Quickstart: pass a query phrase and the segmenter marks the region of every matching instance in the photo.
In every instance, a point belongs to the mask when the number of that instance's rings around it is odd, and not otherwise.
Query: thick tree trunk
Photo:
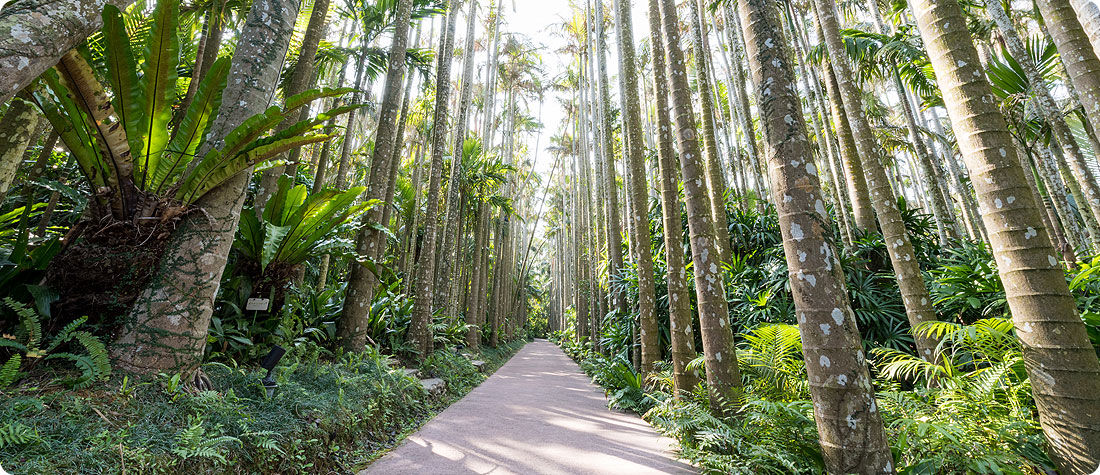
[[[195,205],[203,211],[186,218],[177,230],[155,276],[131,309],[125,327],[111,348],[116,367],[124,371],[145,374],[196,371],[202,360],[208,327],[216,296],[239,219],[251,170],[249,169],[230,179],[201,198]],[[228,133],[249,118],[266,110],[274,93],[299,6],[298,0],[260,0],[253,3],[240,34],[229,75],[229,85],[224,92],[222,105],[208,131],[209,139],[199,151],[199,157],[220,146]]]
[[[24,154],[34,138],[34,132],[39,121],[39,115],[35,107],[28,102],[17,98],[12,102],[0,121],[0,203],[1,205],[13,181],[17,171],[22,162]]]
[[[680,47],[679,21],[673,0],[650,0],[649,15],[661,15],[663,39],[667,54],[673,108],[685,194],[694,270],[694,275],[708,386],[713,407],[718,411],[728,410],[728,404],[736,404],[742,389],[733,335],[729,322],[729,316],[724,287],[724,277],[719,265],[708,191],[704,179],[704,171],[686,72],[684,53]]]
[[[133,0],[24,0],[12,4],[0,11],[0,71],[5,71],[0,77],[0,104],[6,103],[19,91],[48,69],[56,64],[64,54],[84,41],[87,37],[102,27],[102,9],[105,4],[110,4],[123,8],[130,4]]]
[[[1063,473],[1091,473],[1100,463],[1100,366],[1048,237],[1042,226],[1037,205],[1032,201],[1023,172],[1012,150],[1013,144],[1005,122],[992,97],[991,89],[978,68],[978,54],[972,44],[959,3],[917,0],[912,5],[959,142],[959,146],[970,170],[975,174],[973,184],[982,205],[983,215],[1018,336],[1023,346],[1025,363],[1044,432],[1051,445],[1050,454]]]
[[[893,459],[880,414],[877,410],[871,377],[862,351],[862,342],[846,289],[845,280],[827,222],[817,170],[814,166],[799,97],[773,2],[769,0],[741,0],[740,7],[755,83],[763,85],[757,92],[774,191],[789,272],[789,280],[794,301],[822,452],[828,473],[894,473]]]

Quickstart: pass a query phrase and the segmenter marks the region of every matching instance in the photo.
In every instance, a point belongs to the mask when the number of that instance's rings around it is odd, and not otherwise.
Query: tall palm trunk
[[[623,267],[620,207],[617,185],[612,132],[613,128],[609,109],[611,102],[607,68],[606,43],[603,21],[603,11],[602,0],[596,0],[596,18],[594,22],[596,31],[596,52],[598,59],[598,69],[597,82],[599,90],[598,114],[603,153],[598,158],[602,161],[605,172],[602,187],[606,190],[607,226],[607,243],[609,255],[609,276],[617,275]],[[622,288],[612,291],[612,299],[618,312],[623,313],[627,311],[626,297]],[[613,290],[619,286],[612,286]]]
[[[816,9],[839,89],[841,101],[848,116],[849,123],[856,138],[856,145],[860,156],[865,158],[863,165],[871,195],[871,200],[889,255],[910,324],[914,329],[922,322],[936,319],[931,297],[922,276],[913,246],[910,241],[885,169],[882,165],[878,147],[863,109],[861,93],[852,81],[853,75],[840,37],[834,0],[815,0]],[[933,359],[938,340],[914,334],[917,349],[922,358]]]
[[[631,7],[629,0],[615,0],[619,58],[619,71],[623,88],[621,93],[624,113],[626,155],[628,159],[633,203],[632,214],[635,246],[637,258],[639,327],[640,331],[642,372],[647,373],[655,370],[655,365],[661,358],[656,311],[653,259],[648,216],[648,200],[644,145],[642,137],[641,110],[638,89],[632,28]],[[720,170],[715,170],[720,178]]]
[[[1037,69],[1017,32],[1011,19],[1000,3],[990,2],[986,10],[998,26],[1008,51],[1023,69],[1029,82],[1033,85],[1040,112],[1046,120],[1058,143],[1062,148],[1073,176],[1081,190],[1085,195],[1085,203],[1080,203],[1081,211],[1091,213],[1095,221],[1100,221],[1100,185],[1089,167],[1084,155],[1063,116],[1061,109],[1054,100],[1046,86],[1046,82]],[[1091,238],[1095,247],[1100,251],[1100,236],[1093,234]],[[1093,70],[1093,75],[1100,74],[1100,69]],[[1100,61],[1096,61],[1095,66],[1100,67]],[[1091,50],[1091,46],[1086,43],[1087,47]],[[1095,93],[1100,93],[1098,88]]]
[[[683,252],[683,226],[678,189],[680,170],[673,148],[672,126],[668,110],[669,96],[666,75],[665,53],[660,34],[661,26],[657,15],[650,15],[649,22],[656,100],[658,161],[665,248],[670,325],[671,352],[673,367],[673,382],[676,398],[689,392],[700,382],[695,373],[687,371],[687,364],[696,357],[692,312]]]
[[[979,60],[958,3],[916,0],[912,5],[956,133],[963,156],[974,175],[973,183],[984,212],[983,216],[1018,337],[1023,345],[1025,363],[1043,430],[1051,446],[1052,457],[1063,473],[1090,473],[1100,464],[1100,365],[1052,247],[1018,162],[1012,151],[1013,144],[1004,119],[991,97],[991,89],[978,68]]]
[[[204,212],[184,221],[176,231],[155,275],[130,310],[125,327],[115,341],[111,351],[116,366],[125,371],[146,374],[196,371],[201,363],[214,302],[237,226],[251,173],[250,169],[235,176],[202,197],[195,205]],[[221,106],[207,132],[210,138],[198,152],[199,157],[220,146],[228,134],[247,119],[265,110],[274,94],[299,5],[298,0],[258,0],[253,3],[239,36]]]
[[[739,6],[755,82],[761,86],[757,91],[774,192],[800,333],[822,451],[827,473],[894,473],[893,460],[881,417],[877,410],[869,372],[863,356],[862,342],[846,291],[845,280],[827,222],[817,170],[814,166],[800,101],[789,62],[790,57],[781,35],[782,28],[773,2],[766,0],[741,0]]]
[[[824,81],[829,99],[829,103],[833,124],[835,128],[839,150],[846,178],[847,189],[852,206],[854,224],[857,229],[863,232],[875,231],[876,227],[874,214],[863,168],[863,159],[858,152],[853,132],[848,120],[848,115],[843,106],[836,77],[831,58],[823,67]]]
[[[707,51],[704,45],[705,28],[699,10],[698,0],[688,0],[690,20],[691,39],[701,106],[700,112],[703,136],[703,151],[706,159],[707,179],[712,213],[715,226],[715,233],[721,265],[728,264],[731,258],[728,224],[725,202],[726,183],[723,174],[716,136],[716,127],[714,117],[714,102],[711,81],[711,71],[706,60]]]
[[[405,72],[405,63],[412,4],[412,0],[400,0],[397,5],[394,33],[388,57],[389,64],[385,81],[378,125],[376,132],[367,195],[367,199],[389,200],[384,194],[391,173],[396,173],[398,168],[394,162],[394,150],[397,140],[396,129]],[[378,279],[365,265],[351,265],[345,299],[336,331],[344,348],[350,351],[362,351],[366,341],[365,329],[369,318],[370,309]],[[382,206],[376,206],[362,216],[360,230],[357,236],[356,253],[371,260],[376,260],[381,252],[376,234],[381,233],[379,227],[387,223],[380,223]]]
[[[445,308],[447,317],[455,317],[456,307],[451,283],[458,277],[452,271],[451,266],[452,262],[458,262],[455,258],[459,238],[457,225],[462,212],[460,206],[460,191],[463,185],[461,174],[464,143],[467,136],[467,124],[473,89],[474,47],[477,1],[472,0],[467,9],[466,41],[463,50],[464,58],[457,113],[453,136],[452,159],[444,217],[444,230],[441,258],[436,277],[437,288],[440,292],[439,299]]]
[[[1075,11],[1068,0],[1036,0],[1035,4],[1044,21],[1045,26],[1058,50],[1059,56],[1078,99],[1083,107],[1089,123],[1096,127],[1100,126],[1100,90],[1100,61]],[[1100,197],[1089,196],[1091,206],[1100,206]]]
[[[649,15],[661,17],[663,41],[667,55],[671,94],[685,196],[694,270],[694,276],[708,387],[713,405],[721,411],[724,404],[736,404],[742,388],[724,288],[724,277],[719,267],[713,220],[710,210],[709,195],[704,179],[704,172],[687,78],[684,55],[680,45],[679,21],[673,0],[650,0]]]
[[[456,4],[458,0],[449,2],[446,21],[446,30],[441,38],[440,51],[436,70],[435,101],[432,126],[430,175],[426,198],[425,229],[423,247],[417,261],[415,276],[415,288],[412,293],[414,302],[412,319],[407,334],[407,340],[424,358],[433,350],[433,337],[430,326],[432,317],[432,305],[434,293],[436,245],[438,231],[438,210],[448,123],[447,117],[450,88],[449,80],[453,53],[453,42],[458,11]]]

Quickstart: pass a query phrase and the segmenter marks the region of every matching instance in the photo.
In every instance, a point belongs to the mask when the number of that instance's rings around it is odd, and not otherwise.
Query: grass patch
[[[209,362],[203,369],[219,390],[188,394],[170,376],[142,383],[119,379],[81,391],[21,386],[0,395],[0,464],[14,474],[80,473],[87,474],[143,473],[351,473],[382,454],[453,401],[459,399],[486,378],[465,357],[449,350],[439,351],[427,360],[422,369],[447,381],[447,393],[441,398],[429,398],[414,378],[408,378],[391,357],[369,350],[361,354],[325,355],[316,346],[302,346],[287,354],[277,372],[278,392],[267,399],[259,382],[263,371]],[[484,351],[480,356],[493,371],[500,366],[526,342],[517,341]]]

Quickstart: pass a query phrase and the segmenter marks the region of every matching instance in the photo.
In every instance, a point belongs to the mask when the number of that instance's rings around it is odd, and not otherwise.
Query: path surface
[[[607,409],[603,390],[593,384],[559,348],[547,341],[531,342],[494,374],[465,397],[442,412],[393,451],[372,464],[359,475],[542,474],[696,474],[692,467],[675,459],[671,452],[674,442],[660,436],[639,417]]]

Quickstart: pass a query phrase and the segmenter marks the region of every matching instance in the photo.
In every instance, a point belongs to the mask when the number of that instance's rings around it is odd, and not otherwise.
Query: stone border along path
[[[391,452],[367,467],[360,475],[573,474],[695,474],[697,470],[673,456],[674,441],[658,435],[652,427],[635,415],[608,410],[604,393],[558,347],[543,339],[528,344],[490,377],[466,396],[443,411]]]

